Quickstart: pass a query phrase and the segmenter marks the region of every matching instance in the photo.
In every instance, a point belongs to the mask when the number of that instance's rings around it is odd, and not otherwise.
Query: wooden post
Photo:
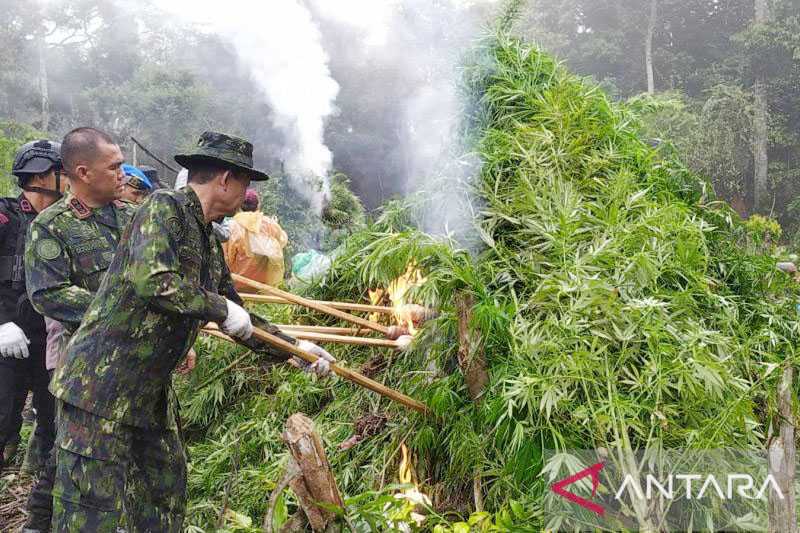
[[[459,338],[458,361],[464,377],[470,396],[475,404],[479,403],[489,379],[481,333],[472,327],[472,309],[474,305],[474,297],[469,293],[463,290],[458,296],[456,300],[458,316],[458,332]],[[473,497],[476,512],[482,512],[484,508],[481,474],[477,469],[473,478]]]
[[[480,398],[489,380],[482,338],[480,332],[471,327],[472,315],[472,308],[474,304],[474,298],[470,293],[462,292],[458,297],[456,302],[458,314],[458,326],[459,338],[458,361],[466,382],[470,396],[476,403]]]
[[[781,499],[771,490],[769,500],[769,522],[768,531],[772,533],[793,533],[797,531],[795,497],[794,491],[796,446],[795,442],[794,419],[792,408],[792,395],[793,369],[790,363],[786,363],[778,388],[778,435],[773,435],[768,448],[768,456],[769,470],[783,495]]]
[[[334,514],[317,506],[318,502],[344,507],[344,503],[327,459],[323,444],[313,427],[313,421],[301,413],[295,413],[288,418],[282,437],[289,449],[291,456],[287,471],[290,475],[286,476],[286,482],[281,484],[276,488],[276,492],[283,489],[286,484],[294,491],[300,505],[313,531],[323,531],[334,518]],[[268,512],[264,527],[267,532],[272,530],[271,517],[273,512]],[[277,500],[274,493],[271,500]]]

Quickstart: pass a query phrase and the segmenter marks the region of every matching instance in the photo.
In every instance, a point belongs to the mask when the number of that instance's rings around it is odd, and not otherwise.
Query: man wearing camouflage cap
[[[60,401],[57,443],[58,455],[53,524],[55,531],[114,532],[124,516],[129,531],[181,532],[186,499],[186,459],[179,437],[167,429],[170,416],[168,400],[171,373],[193,344],[201,326],[210,321],[220,324],[222,331],[277,360],[286,360],[290,355],[274,351],[250,339],[252,320],[235,291],[219,244],[210,223],[239,210],[249,181],[267,179],[267,175],[252,166],[252,145],[243,139],[219,133],[205,131],[193,153],[174,157],[189,172],[188,185],[180,190],[157,190],[142,204],[121,239],[118,251],[96,296],[68,347],[64,364],[56,372],[50,389]],[[332,358],[323,349],[309,343],[301,345],[323,359],[315,369],[325,373]],[[131,483],[143,497],[129,498]]]

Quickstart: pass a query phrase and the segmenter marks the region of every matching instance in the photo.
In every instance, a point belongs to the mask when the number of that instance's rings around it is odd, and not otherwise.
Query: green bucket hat
[[[249,173],[252,181],[263,181],[270,178],[265,172],[253,168],[253,145],[245,139],[213,131],[207,131],[201,134],[194,152],[189,154],[180,154],[174,156],[175,161],[183,167],[190,169],[194,163],[213,162],[226,164]]]

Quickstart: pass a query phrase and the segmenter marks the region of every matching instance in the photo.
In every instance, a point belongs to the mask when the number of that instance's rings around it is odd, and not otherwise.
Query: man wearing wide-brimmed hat
[[[64,364],[55,374],[50,390],[59,399],[58,466],[54,496],[53,531],[115,531],[124,513],[129,531],[181,532],[186,496],[186,459],[179,436],[170,428],[176,413],[168,407],[170,376],[192,346],[202,325],[213,320],[230,336],[246,342],[253,330],[251,318],[236,293],[219,244],[210,223],[239,210],[250,180],[267,180],[267,174],[253,168],[251,144],[243,139],[215,132],[204,132],[193,153],[174,157],[178,163],[189,169],[188,185],[180,190],[158,190],[148,197],[124,232],[116,254],[97,295],[67,349]],[[279,360],[288,360],[289,354],[272,351],[249,340],[249,345]],[[305,345],[323,359],[333,360],[324,349]],[[327,371],[327,361],[314,370]],[[132,493],[140,496],[135,499],[125,498]]]

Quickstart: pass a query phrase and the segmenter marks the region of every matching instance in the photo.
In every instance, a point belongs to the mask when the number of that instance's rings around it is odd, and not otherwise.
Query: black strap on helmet
[[[62,198],[63,196],[60,185],[61,181],[61,170],[56,168],[55,173],[55,189],[48,189],[41,187],[26,185],[21,187],[23,190],[33,192],[39,193],[54,197],[58,199]]]

